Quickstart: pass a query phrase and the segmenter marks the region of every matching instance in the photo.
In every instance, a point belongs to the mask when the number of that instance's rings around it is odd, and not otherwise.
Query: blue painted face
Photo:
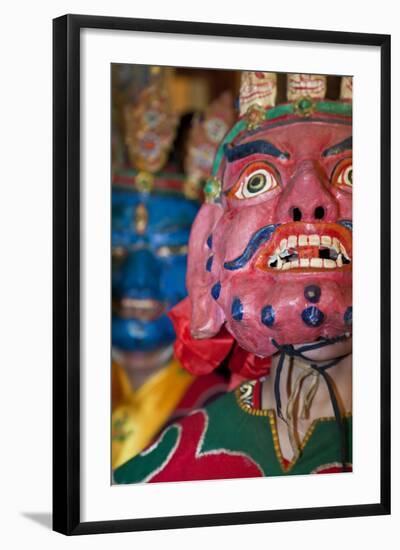
[[[113,302],[112,345],[122,350],[143,352],[156,350],[172,343],[175,337],[172,324],[166,314],[169,309],[186,296],[185,282],[188,240],[191,226],[199,206],[195,201],[189,200],[180,195],[169,193],[153,193],[147,194],[115,188],[112,193],[112,238],[113,260],[112,289]]]

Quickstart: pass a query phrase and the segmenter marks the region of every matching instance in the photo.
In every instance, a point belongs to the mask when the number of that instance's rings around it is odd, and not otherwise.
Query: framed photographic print
[[[54,19],[54,529],[67,535],[390,514],[390,36],[384,35],[74,15]],[[353,191],[353,161],[356,184]]]

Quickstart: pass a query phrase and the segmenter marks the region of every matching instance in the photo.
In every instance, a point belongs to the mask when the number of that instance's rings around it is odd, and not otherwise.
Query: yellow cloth
[[[184,370],[178,360],[173,358],[167,365],[149,379],[137,391],[133,389],[126,373],[120,365],[113,363],[112,368],[112,465],[114,469],[142,451],[152,440],[166,422],[173,412],[194,378],[191,374]]]

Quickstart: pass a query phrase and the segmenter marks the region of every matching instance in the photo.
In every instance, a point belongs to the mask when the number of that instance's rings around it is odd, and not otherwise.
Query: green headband
[[[303,117],[307,117],[314,113],[318,113],[347,116],[352,116],[352,104],[321,100],[321,101],[314,102],[311,98],[304,97],[293,103],[284,104],[268,109],[253,107],[247,115],[236,123],[233,127],[227,134],[219,146],[215,156],[212,172],[212,177],[206,185],[204,190],[207,194],[207,187],[208,183],[213,182],[218,172],[224,153],[224,149],[225,145],[230,144],[241,132],[255,128],[265,121],[269,121],[283,116],[292,115],[297,115]],[[209,185],[209,192],[213,185]]]

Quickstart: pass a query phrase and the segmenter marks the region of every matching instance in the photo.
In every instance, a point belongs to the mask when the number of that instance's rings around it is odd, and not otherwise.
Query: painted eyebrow
[[[330,147],[323,151],[322,156],[325,157],[333,155],[336,155],[343,152],[347,150],[352,150],[352,137],[350,137],[337,144]]]
[[[231,147],[227,144],[224,147],[224,154],[228,161],[229,162],[233,162],[251,155],[257,153],[267,154],[285,161],[290,158],[289,153],[283,152],[266,140],[258,140]]]

